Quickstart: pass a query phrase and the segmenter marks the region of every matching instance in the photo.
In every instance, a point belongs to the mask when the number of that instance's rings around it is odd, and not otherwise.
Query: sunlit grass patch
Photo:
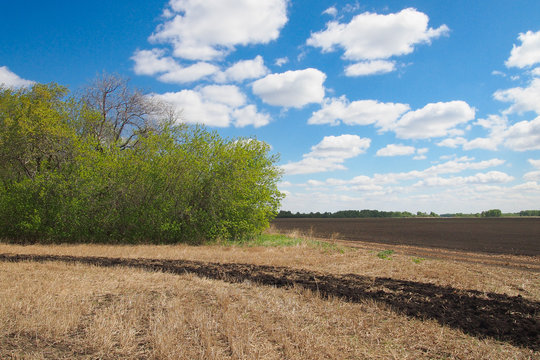
[[[220,241],[218,245],[227,246],[250,247],[285,247],[304,246],[318,249],[329,252],[338,252],[343,253],[349,250],[354,250],[351,248],[331,243],[298,236],[292,236],[280,234],[263,233],[253,237],[230,240]]]

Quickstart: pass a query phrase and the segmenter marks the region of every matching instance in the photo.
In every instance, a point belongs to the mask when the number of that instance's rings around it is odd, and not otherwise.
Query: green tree
[[[501,217],[502,213],[500,209],[492,209],[490,210],[484,211],[481,213],[481,217]]]
[[[168,108],[141,115],[139,126],[135,126],[131,117],[117,117],[117,109],[105,116],[86,99],[68,97],[66,88],[51,84],[19,90],[0,89],[0,172],[3,186],[0,190],[0,236],[37,241],[146,242],[184,242],[199,243],[215,239],[249,236],[264,229],[276,214],[283,195],[276,188],[281,175],[275,155],[271,155],[268,145],[255,139],[224,139],[204,128],[177,124]]]

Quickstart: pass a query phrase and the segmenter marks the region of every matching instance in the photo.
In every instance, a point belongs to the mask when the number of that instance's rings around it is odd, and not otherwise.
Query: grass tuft
[[[394,252],[394,250],[384,250],[377,253],[377,257],[378,257],[381,259],[387,260],[391,260],[392,258],[391,256]]]

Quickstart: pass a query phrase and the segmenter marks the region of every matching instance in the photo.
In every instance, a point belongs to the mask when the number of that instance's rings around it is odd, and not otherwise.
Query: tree
[[[85,105],[97,115],[91,123],[86,123],[87,127],[86,131],[94,137],[101,144],[114,144],[123,149],[134,146],[140,137],[146,135],[150,132],[159,128],[159,120],[175,120],[175,115],[171,108],[151,97],[146,95],[140,90],[129,86],[129,80],[121,76],[104,73],[89,84],[83,91],[82,99]]]
[[[481,214],[481,217],[501,217],[502,213],[501,210],[497,209],[493,209],[485,211],[484,210]]]
[[[69,126],[69,112],[72,104],[63,100],[67,93],[67,89],[55,84],[44,85],[36,84],[32,88],[16,90],[0,87],[0,167],[3,181],[14,181],[26,178],[33,178],[44,169],[58,169],[64,164],[68,163],[73,155],[73,143],[75,139],[75,134]]]
[[[122,90],[118,101],[111,100],[121,87],[108,86],[102,89],[104,113],[86,98],[67,97],[67,89],[51,83],[20,90],[0,89],[0,175],[2,182],[0,189],[0,236],[35,241],[146,242],[183,242],[198,243],[223,238],[250,236],[264,229],[276,214],[283,196],[276,187],[281,174],[268,145],[255,139],[226,139],[204,128],[174,122],[168,108],[151,111],[146,98],[141,98],[128,88]],[[128,112],[140,105],[140,111]]]

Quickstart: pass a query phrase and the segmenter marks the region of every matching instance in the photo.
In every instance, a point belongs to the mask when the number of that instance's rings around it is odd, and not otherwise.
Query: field
[[[365,219],[274,219],[273,225],[277,231],[290,231],[296,229],[304,233],[310,233],[314,236],[322,238],[337,238],[342,240],[372,242],[391,245],[404,245],[485,253],[540,256],[540,218],[367,218]]]
[[[452,259],[454,252],[441,250],[442,257],[418,258],[397,247],[394,252],[375,244],[357,242],[355,248],[321,242],[308,238],[292,239],[268,234],[270,240],[260,246],[229,245],[191,246],[20,245],[0,244],[0,358],[59,359],[63,358],[110,359],[393,359],[528,359],[540,357],[540,272],[534,268],[500,266],[496,264],[468,263]],[[539,258],[508,255],[507,259],[539,265]]]

